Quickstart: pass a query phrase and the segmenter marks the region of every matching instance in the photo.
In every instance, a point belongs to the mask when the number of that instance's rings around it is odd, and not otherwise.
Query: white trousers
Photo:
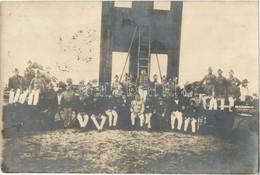
[[[171,126],[173,130],[175,127],[175,123],[177,119],[178,124],[177,125],[177,129],[180,130],[181,130],[182,124],[183,122],[182,113],[178,111],[173,111],[171,114]]]
[[[217,110],[218,105],[217,102],[218,101],[220,101],[220,109],[223,110],[224,110],[224,107],[225,99],[222,98],[220,99],[211,98],[209,108],[209,110]]]
[[[9,104],[12,104],[18,102],[20,95],[20,89],[18,89],[15,91],[11,90],[9,94]]]
[[[114,110],[107,110],[106,113],[108,115],[109,119],[109,127],[114,126],[116,126],[118,118],[118,115],[116,111]]]
[[[184,131],[188,131],[187,130],[190,122],[191,124],[191,128],[193,133],[195,133],[196,129],[196,126],[197,120],[193,118],[187,117],[185,117],[184,124]]]
[[[145,125],[146,123],[149,130],[151,127],[151,121],[152,113],[150,112],[151,113],[146,113],[145,116]]]
[[[32,90],[32,91],[29,95],[28,101],[28,105],[32,105],[36,106],[38,104],[40,92],[40,89],[36,89],[38,90]]]
[[[104,126],[106,119],[106,118],[103,114],[101,117],[101,122],[99,125],[97,121],[97,116],[93,115],[91,115],[91,118],[93,122],[98,130],[102,130]]]
[[[29,92],[28,88],[27,90],[23,92],[20,96],[19,102],[22,104],[24,104],[25,101],[29,93]]]
[[[135,120],[137,116],[139,117],[140,121],[140,126],[143,127],[144,119],[144,114],[137,114],[133,112],[131,114],[131,122],[133,127],[135,124]]]
[[[89,120],[89,116],[86,114],[83,115],[79,113],[77,116],[77,118],[81,128],[87,127],[86,126]]]

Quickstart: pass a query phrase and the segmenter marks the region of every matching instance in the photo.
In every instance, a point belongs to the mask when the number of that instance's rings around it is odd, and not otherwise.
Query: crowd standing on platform
[[[195,133],[199,128],[202,122],[206,122],[205,111],[227,110],[227,112],[234,112],[235,101],[245,101],[249,99],[248,88],[247,89],[248,79],[241,81],[234,76],[234,71],[230,69],[228,78],[223,77],[221,68],[217,71],[218,75],[214,75],[212,68],[208,67],[208,72],[201,81],[187,84],[182,89],[178,84],[178,77],[173,77],[169,79],[165,76],[160,77],[161,83],[158,82],[158,75],[154,74],[152,82],[145,70],[142,70],[140,75],[136,78],[134,75],[125,73],[123,80],[120,81],[119,76],[115,75],[112,83],[107,83],[104,85],[99,85],[96,79],[90,80],[86,82],[82,80],[77,85],[73,84],[72,78],[68,78],[64,83],[51,74],[51,68],[47,67],[43,70],[33,68],[33,63],[29,60],[23,76],[20,76],[17,67],[14,71],[14,75],[10,77],[8,82],[9,100],[9,105],[26,105],[41,109],[43,113],[47,113],[50,117],[49,122],[54,123],[54,116],[58,113],[62,116],[65,128],[71,127],[72,119],[76,119],[79,125],[80,129],[85,130],[88,126],[89,121],[92,121],[98,131],[102,131],[107,122],[109,128],[122,128],[135,129],[140,128],[149,130],[156,128],[160,131],[164,131],[164,126],[167,125],[173,130]]]

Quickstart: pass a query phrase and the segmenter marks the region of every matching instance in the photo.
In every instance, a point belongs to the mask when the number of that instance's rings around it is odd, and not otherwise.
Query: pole
[[[157,62],[160,75],[161,80],[162,82],[162,76],[160,66],[158,56],[156,52],[156,54]]]
[[[126,66],[127,62],[129,58],[131,48],[134,40],[137,29],[138,26],[136,25],[134,33],[129,47],[126,61],[125,62],[122,72],[120,76],[119,82],[121,82],[122,77]]]

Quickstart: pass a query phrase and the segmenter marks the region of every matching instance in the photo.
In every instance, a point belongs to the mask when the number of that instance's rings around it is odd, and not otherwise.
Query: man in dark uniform
[[[48,86],[52,81],[56,83],[57,82],[57,78],[55,78],[55,77],[51,75],[50,70],[51,72],[51,68],[50,67],[46,67],[46,72],[42,74],[42,77],[45,81]]]
[[[216,80],[215,90],[216,100],[215,98],[214,103],[217,103],[217,101],[220,101],[220,109],[223,110],[224,110],[224,105],[227,92],[227,83],[226,78],[222,75],[222,71],[220,68],[218,71],[218,76]]]
[[[164,129],[165,130],[163,123],[165,122],[166,118],[166,104],[163,98],[157,94],[156,94],[152,100],[153,100],[155,105],[154,106],[154,111],[155,117],[154,117],[156,120],[156,125],[159,126],[158,128],[161,133]]]
[[[56,112],[57,114],[58,108],[58,99],[57,94],[53,87],[53,85],[54,84],[50,83],[47,91],[46,92],[46,108],[47,108],[46,112],[47,116],[46,117],[46,121],[47,127],[50,127],[48,128],[53,129],[54,119]]]
[[[209,67],[208,70],[208,74],[204,76],[204,78],[200,81],[200,85],[202,85],[205,81],[210,80],[210,83],[214,85],[215,85],[216,81],[216,77],[213,73],[213,71],[211,67]]]
[[[94,97],[91,104],[90,103],[91,107],[91,119],[98,130],[100,133],[103,129],[104,125],[106,121],[106,117],[104,115],[105,112],[104,105],[101,101],[102,100],[106,97],[98,97],[94,96]],[[100,125],[97,120],[101,120]]]
[[[14,74],[13,76],[9,78],[8,84],[8,88],[10,92],[9,97],[9,104],[12,104],[18,102],[20,95],[20,85],[22,77],[19,74],[19,72],[17,68],[14,69]]]
[[[241,94],[240,95],[240,90],[239,86],[241,85],[241,81],[235,77],[234,76],[234,72],[235,71],[231,70],[229,72],[230,77],[227,80],[227,92],[229,103],[229,111],[232,112],[232,110],[234,107],[234,101],[238,99],[239,98]]]
[[[175,129],[175,124],[177,120],[177,130],[179,130],[180,131],[182,127],[183,119],[183,112],[186,108],[186,106],[182,97],[180,96],[182,95],[176,94],[171,103],[171,110],[172,108],[171,117],[171,128],[174,129]]]
[[[191,99],[190,104],[186,110],[184,124],[184,131],[187,132],[189,124],[190,122],[191,126],[191,129],[192,133],[195,133],[196,129],[196,124],[199,117],[200,111],[200,106],[197,106],[195,100]]]
[[[117,106],[116,104],[115,97],[114,97],[111,95],[109,95],[108,99],[104,102],[107,102],[103,105],[105,105],[105,113],[108,117],[109,122],[109,126],[110,128],[112,127],[116,127],[118,118],[118,114],[116,110]]]
[[[124,76],[124,80],[122,82],[123,90],[124,94],[127,94],[127,92],[129,84],[129,77],[128,73],[125,73]]]
[[[131,121],[129,115],[130,117],[130,105],[131,107],[130,103],[131,103],[129,99],[128,99],[126,95],[123,95],[121,99],[117,101],[117,107],[118,113],[119,119],[120,117],[119,124],[120,128],[126,129],[130,129],[130,125]]]
[[[160,83],[159,85],[158,78],[157,74],[154,74],[153,77],[153,82],[151,82],[151,95],[157,94],[159,89],[158,90]]]
[[[154,103],[153,99],[149,96],[148,95],[145,103],[144,118],[145,116],[145,124],[147,125],[147,129],[151,129],[151,119],[154,113]]]
[[[28,78],[32,80],[35,76],[35,73],[32,67],[33,66],[32,61],[29,60],[27,63],[27,69],[26,67],[27,76],[30,77]]]

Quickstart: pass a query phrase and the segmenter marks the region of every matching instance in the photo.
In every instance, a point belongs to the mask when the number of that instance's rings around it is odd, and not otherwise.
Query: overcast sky
[[[15,67],[19,69],[22,74],[28,60],[36,61],[40,63],[44,66],[51,66],[54,74],[61,78],[72,77],[76,84],[80,79],[94,78],[98,78],[100,45],[101,11],[101,2],[14,2],[10,3],[2,2],[1,51],[1,74],[2,82],[5,83]],[[180,77],[181,82],[200,80],[207,72],[209,65],[213,68],[215,74],[220,67],[223,71],[224,76],[228,76],[228,70],[233,69],[236,77],[242,80],[247,78],[252,92],[257,92],[258,86],[258,6],[257,2],[183,2],[183,16],[181,36]]]

